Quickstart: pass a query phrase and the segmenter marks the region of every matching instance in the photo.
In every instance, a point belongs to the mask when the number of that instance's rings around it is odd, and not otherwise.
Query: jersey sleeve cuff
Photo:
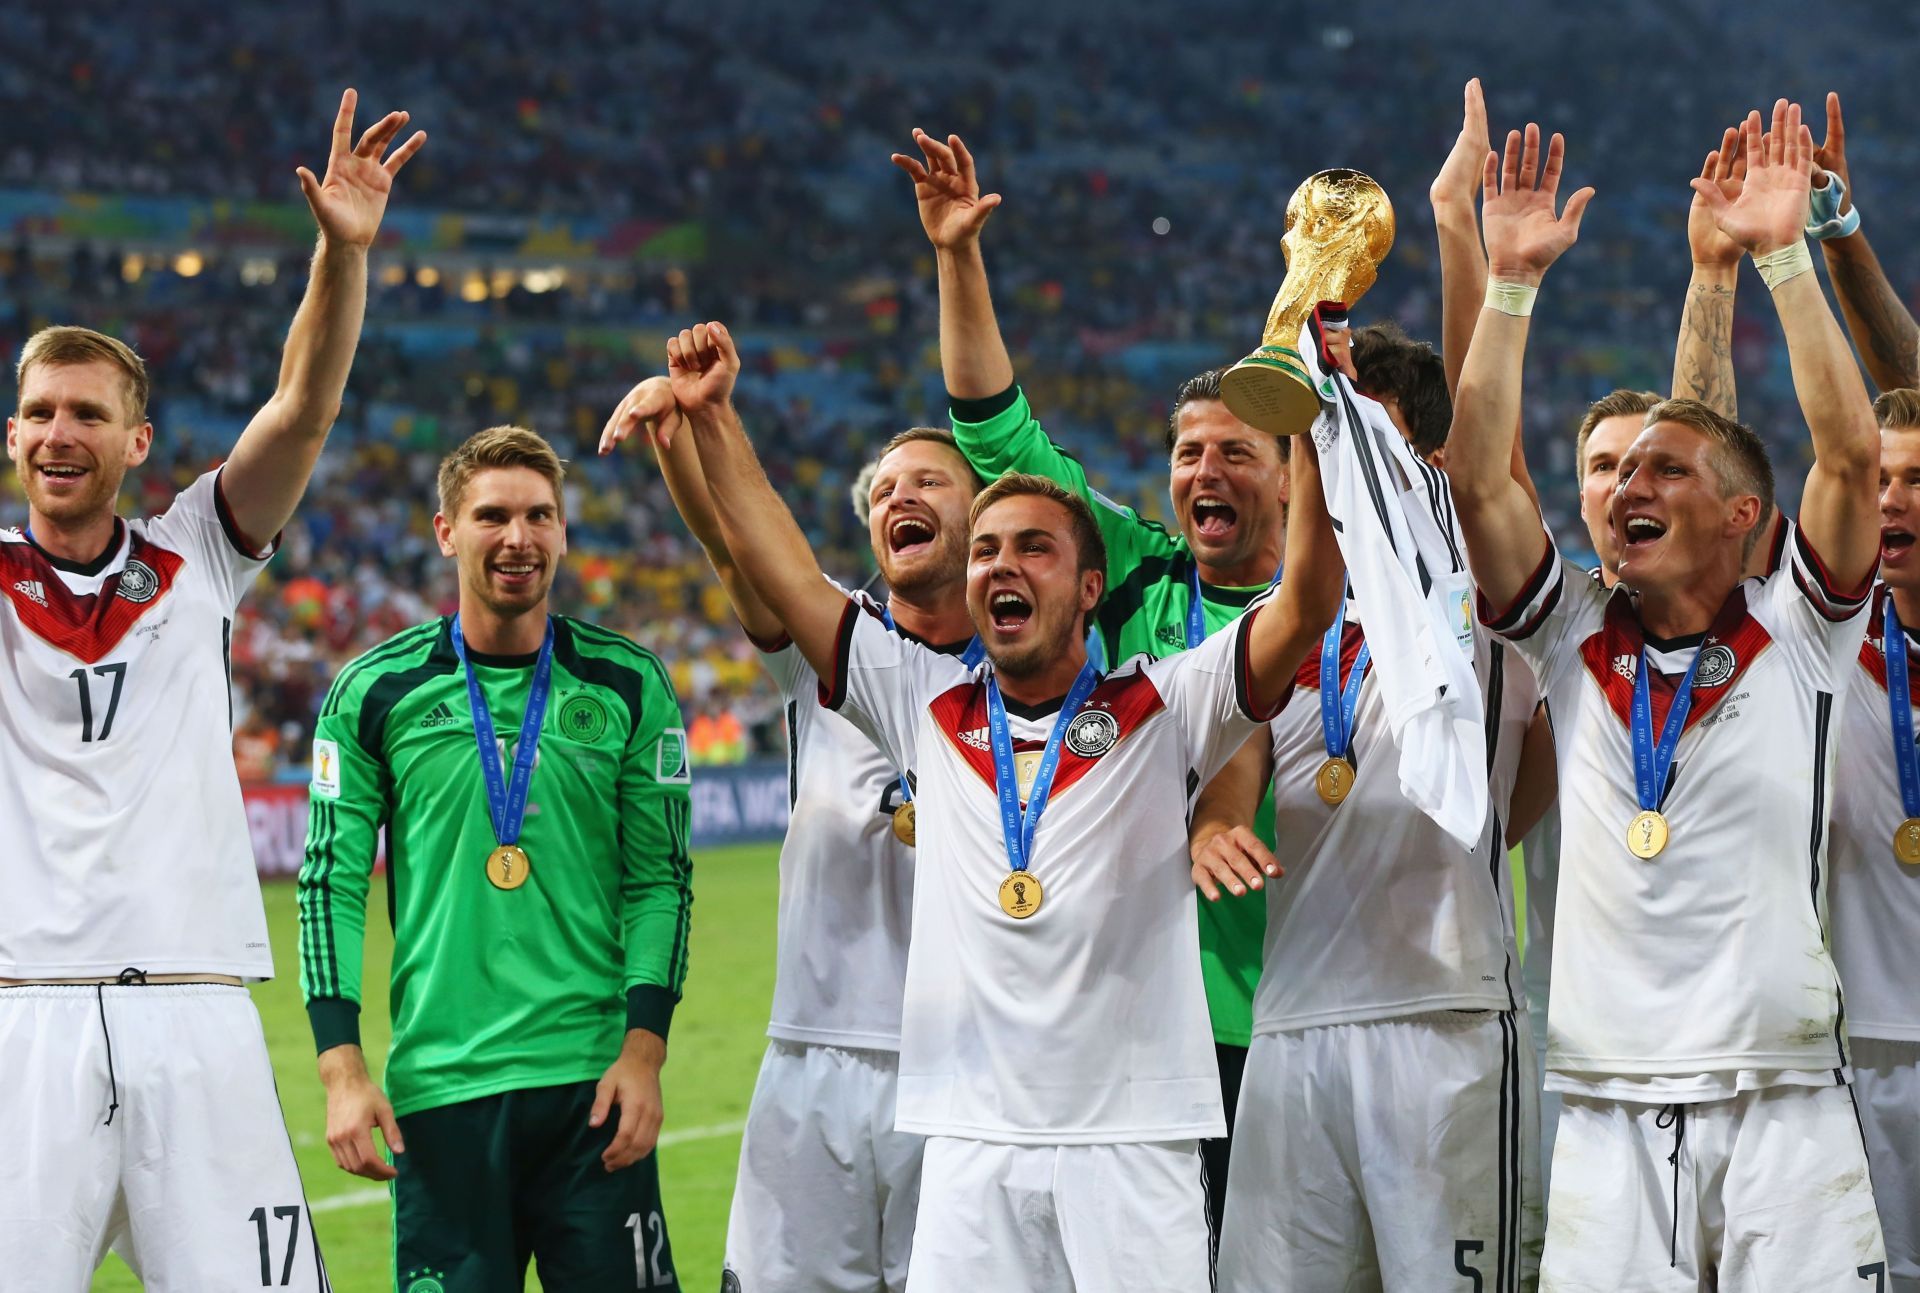
[[[982,399],[962,399],[949,394],[950,416],[954,422],[977,425],[992,421],[1014,407],[1021,397],[1021,390],[1017,383],[996,395]]]
[[[822,680],[819,685],[820,703],[823,708],[838,712],[846,700],[853,637],[861,610],[859,602],[849,597],[836,636],[833,676],[831,680]]]
[[[271,558],[279,547],[281,536],[277,535],[263,548],[255,545],[240,530],[231,512],[224,490],[224,470],[215,476],[214,491],[215,511],[222,530],[230,545],[242,556],[251,561],[263,562]]]
[[[646,984],[637,984],[627,990],[627,1030],[644,1029],[658,1035],[663,1041],[667,1039],[672,1016],[678,1001],[677,996],[667,988]]]
[[[1269,708],[1254,704],[1250,654],[1250,638],[1255,618],[1264,610],[1267,603],[1261,602],[1244,613],[1238,620],[1234,653],[1234,666],[1237,705],[1244,716],[1257,724],[1269,722],[1283,710],[1294,691],[1294,682],[1290,679]]]
[[[360,1008],[357,1003],[338,997],[319,997],[309,1001],[307,1007],[308,1015],[316,1046],[316,1053],[321,1053],[341,1045],[361,1045],[359,1022]]]

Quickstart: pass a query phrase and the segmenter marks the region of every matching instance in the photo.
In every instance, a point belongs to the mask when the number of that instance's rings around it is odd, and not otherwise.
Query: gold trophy
[[[1278,435],[1296,435],[1309,431],[1321,406],[1297,348],[1301,328],[1320,302],[1340,302],[1350,307],[1375,283],[1378,267],[1392,247],[1396,224],[1389,198],[1375,180],[1353,169],[1331,169],[1312,175],[1301,184],[1289,201],[1282,245],[1289,269],[1273,304],[1259,348],[1228,371],[1222,381],[1222,396],[1231,413],[1250,426]]]

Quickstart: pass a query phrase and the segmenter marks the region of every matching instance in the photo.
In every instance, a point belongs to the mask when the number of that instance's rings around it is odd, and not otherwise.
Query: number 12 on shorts
[[[284,1205],[271,1208],[272,1218],[287,1221],[284,1261],[281,1266],[278,1285],[289,1285],[298,1246],[300,1218],[303,1210],[300,1205]],[[262,1287],[273,1286],[271,1240],[267,1208],[262,1206],[254,1208],[249,1217],[256,1226]]]
[[[637,1289],[678,1289],[673,1270],[663,1267],[661,1258],[666,1241],[664,1221],[658,1210],[646,1214],[644,1218],[638,1213],[630,1214],[624,1225],[634,1232],[634,1247]]]

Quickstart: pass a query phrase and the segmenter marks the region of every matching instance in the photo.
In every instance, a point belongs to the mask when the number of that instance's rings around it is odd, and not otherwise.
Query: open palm
[[[992,211],[1002,202],[999,193],[981,196],[973,159],[958,135],[950,135],[944,144],[917,128],[913,135],[924,156],[924,162],[900,153],[893,154],[891,160],[914,180],[916,200],[925,231],[936,248],[949,249],[977,239]]]
[[[1551,137],[1542,168],[1539,126],[1529,122],[1524,135],[1517,130],[1509,133],[1503,158],[1489,151],[1484,162],[1483,226],[1490,273],[1496,279],[1519,281],[1539,276],[1577,240],[1580,223],[1595,190],[1588,186],[1571,195],[1559,215],[1555,210],[1564,157],[1564,139],[1557,133]]]
[[[1813,149],[1810,132],[1802,121],[1800,106],[1780,99],[1774,107],[1772,129],[1763,135],[1759,111],[1751,112],[1742,126],[1742,149],[1748,160],[1747,175],[1740,192],[1730,199],[1716,183],[1697,177],[1691,183],[1725,237],[1752,255],[1763,255],[1802,238],[1811,188]]]
[[[1687,223],[1687,235],[1693,262],[1699,265],[1736,265],[1744,254],[1744,248],[1722,232],[1705,198],[1696,191],[1690,205]],[[1746,159],[1740,148],[1742,133],[1740,127],[1730,127],[1724,132],[1720,147],[1708,154],[1699,177],[1713,183],[1730,203],[1738,198],[1743,189],[1747,170]]]
[[[368,129],[356,147],[351,140],[358,92],[350,88],[344,92],[334,128],[325,176],[317,179],[307,167],[296,168],[301,187],[321,232],[332,242],[363,247],[371,244],[381,222],[396,175],[427,140],[424,132],[417,132],[383,162],[385,149],[410,118],[406,111],[391,112]]]

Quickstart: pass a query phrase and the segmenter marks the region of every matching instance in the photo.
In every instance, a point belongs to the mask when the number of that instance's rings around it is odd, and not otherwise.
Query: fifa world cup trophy
[[[1351,307],[1375,282],[1378,269],[1394,242],[1395,222],[1390,200],[1376,181],[1353,169],[1329,169],[1308,177],[1289,199],[1282,245],[1289,269],[1272,306],[1259,348],[1232,368],[1222,380],[1222,396],[1230,411],[1247,425],[1278,435],[1297,435],[1309,431],[1321,407],[1297,349],[1300,330],[1317,305],[1333,301]]]

